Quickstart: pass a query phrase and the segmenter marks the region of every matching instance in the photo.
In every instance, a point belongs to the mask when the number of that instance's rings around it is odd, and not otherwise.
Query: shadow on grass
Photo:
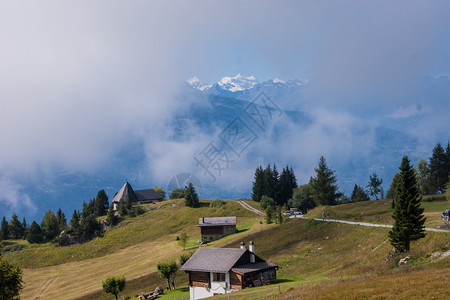
[[[277,283],[283,283],[288,282],[301,281],[306,279],[299,277],[283,277],[281,278],[277,278]]]
[[[294,279],[295,278],[277,278],[276,284],[277,282],[277,284],[282,283],[290,282],[299,281]]]
[[[179,287],[181,288],[178,288],[176,289],[182,292],[189,292],[189,287]]]

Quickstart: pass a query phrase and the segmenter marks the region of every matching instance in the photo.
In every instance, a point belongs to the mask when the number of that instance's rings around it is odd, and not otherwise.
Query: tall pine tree
[[[9,223],[9,234],[10,238],[15,239],[21,239],[23,236],[23,228],[22,224],[18,219],[17,215],[14,212]]]
[[[439,142],[434,148],[430,160],[429,164],[430,174],[430,182],[431,192],[434,193],[438,192],[444,193],[446,182],[447,184],[449,174],[447,168],[447,156],[443,148]]]
[[[188,187],[186,188],[185,197],[185,205],[189,207],[199,207],[199,199],[194,187],[192,183],[189,183]]]
[[[67,226],[67,221],[65,215],[59,207],[56,216],[58,224],[59,232],[61,232],[65,230]]]
[[[74,236],[79,237],[81,236],[80,219],[80,214],[75,210],[74,210],[70,223],[71,231]]]
[[[5,217],[3,216],[0,227],[0,240],[5,240],[9,238],[9,227],[8,222],[7,222]]]
[[[355,183],[354,189],[351,195],[351,200],[352,202],[356,202],[367,201],[371,199],[369,197],[362,187],[356,184]]]
[[[288,200],[292,198],[293,194],[293,189],[297,187],[297,183],[295,175],[292,169],[287,166],[285,167],[287,168],[283,168],[279,181],[279,196],[278,200],[277,205],[281,206],[287,204]]]
[[[264,189],[264,172],[262,168],[262,166],[258,166],[255,172],[253,185],[252,192],[252,200],[257,201],[255,202],[260,202],[261,198],[264,194],[263,195]]]
[[[310,182],[311,186],[311,197],[314,201],[316,203],[323,205],[335,205],[337,200],[341,195],[338,191],[338,187],[336,184],[337,179],[334,173],[327,165],[324,157],[320,156],[319,164],[317,168],[315,168],[316,176],[311,178]]]
[[[425,218],[423,214],[424,209],[421,206],[421,195],[419,194],[416,175],[414,169],[410,164],[408,157],[404,155],[400,169],[400,173],[398,185],[396,190],[396,194],[394,199],[395,205],[393,213],[393,218],[395,222],[393,227],[389,234],[391,244],[401,252],[405,252],[410,250],[410,242],[425,237],[424,228]]]
[[[96,216],[102,216],[106,215],[107,212],[109,207],[109,200],[104,189],[101,189],[97,194],[94,204],[94,209]]]

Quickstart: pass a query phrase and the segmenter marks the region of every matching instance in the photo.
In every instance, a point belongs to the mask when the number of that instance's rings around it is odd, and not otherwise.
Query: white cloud
[[[119,1],[73,3],[69,4],[52,1],[25,4],[16,1],[0,3],[0,109],[2,113],[0,120],[0,175],[13,186],[20,175],[39,177],[56,169],[69,172],[86,171],[93,172],[110,163],[125,146],[138,142],[143,142],[150,175],[161,181],[182,169],[193,168],[193,154],[210,141],[211,136],[192,128],[192,137],[181,142],[171,141],[171,122],[176,112],[188,109],[190,102],[179,95],[179,88],[193,73],[208,82],[214,82],[227,75],[242,74],[254,75],[258,78],[311,78],[301,100],[309,103],[314,112],[315,123],[300,133],[288,122],[283,123],[290,138],[278,147],[260,138],[257,144],[263,157],[276,153],[287,162],[294,161],[307,173],[317,161],[317,154],[350,156],[353,151],[364,151],[363,144],[371,142],[371,133],[359,134],[352,129],[362,121],[347,114],[334,112],[334,108],[349,105],[371,108],[385,106],[392,109],[402,106],[393,116],[405,116],[416,113],[410,107],[411,102],[418,103],[416,93],[421,90],[420,79],[425,75],[450,72],[448,52],[449,3],[436,1],[432,4],[415,1],[378,2],[373,4],[357,1],[344,4],[281,1],[241,2],[152,2],[140,1],[126,4]],[[224,175],[229,184],[243,184],[259,158],[239,161],[237,169]],[[16,207],[17,194],[11,191],[9,204]],[[430,105],[443,102],[437,97]],[[306,168],[302,163],[305,159],[310,162]],[[319,109],[326,104],[327,110]]]
[[[419,104],[412,104],[414,105],[405,106],[401,106],[395,111],[392,114],[388,115],[393,118],[408,118],[424,112],[424,111],[428,110],[421,105]]]
[[[25,214],[31,214],[35,213],[36,209],[35,205],[32,202],[28,194],[24,193],[22,187],[18,185],[13,181],[8,178],[2,177],[0,180],[0,188],[1,192],[0,197],[0,202],[2,207],[2,211],[1,215],[4,216],[11,215],[14,211],[18,216]]]

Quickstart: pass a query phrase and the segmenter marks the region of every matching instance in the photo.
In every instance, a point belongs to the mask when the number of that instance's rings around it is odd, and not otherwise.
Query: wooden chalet
[[[206,298],[218,294],[224,294],[241,289],[269,284],[276,283],[276,271],[278,266],[266,261],[254,254],[254,244],[250,242],[249,250],[246,249],[243,242],[240,248],[218,248],[200,247],[192,256],[180,269],[189,273],[190,300]]]
[[[201,239],[202,243],[210,242],[219,239],[223,237],[237,232],[236,225],[236,217],[234,216],[232,217],[205,217],[199,218],[199,226],[201,230]]]

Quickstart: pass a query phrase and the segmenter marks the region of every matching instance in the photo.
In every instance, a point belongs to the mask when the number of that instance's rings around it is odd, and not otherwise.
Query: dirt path
[[[394,225],[380,224],[362,222],[346,221],[342,220],[315,218],[309,218],[305,217],[302,215],[299,216],[299,218],[308,219],[313,219],[319,221],[332,222],[348,224],[352,225],[356,225],[372,227],[377,227],[392,228],[393,226]],[[441,229],[429,228],[425,228],[425,231],[437,232],[444,233],[450,233],[450,231],[449,230]]]
[[[238,203],[246,209],[257,214],[262,216],[263,215],[265,214],[263,212],[259,210],[254,208],[243,201],[237,201]]]

